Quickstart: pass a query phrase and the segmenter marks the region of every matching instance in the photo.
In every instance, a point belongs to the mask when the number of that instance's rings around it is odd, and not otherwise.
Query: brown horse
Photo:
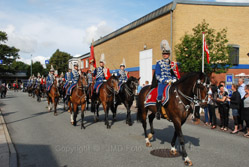
[[[92,99],[91,106],[91,111],[94,112],[94,120],[96,123],[99,119],[99,107],[100,103],[101,103],[104,109],[105,115],[105,124],[107,127],[107,129],[110,129],[111,127],[109,123],[108,115],[110,106],[113,106],[114,104],[115,100],[114,99],[118,92],[118,81],[119,83],[118,77],[117,77],[113,75],[106,81],[108,82],[104,82],[99,89],[99,91],[98,95],[94,94],[93,95],[91,101]],[[112,112],[114,113],[113,109]],[[113,108],[115,107],[111,107]],[[113,120],[114,122],[114,119]]]
[[[193,111],[194,101],[197,101],[203,106],[207,105],[207,93],[209,85],[209,80],[207,76],[203,73],[191,73],[184,76],[179,80],[172,85],[169,91],[169,96],[170,96],[169,100],[162,108],[163,117],[173,122],[175,129],[174,135],[171,142],[171,152],[173,155],[177,154],[177,150],[175,148],[175,144],[177,136],[179,141],[179,142],[182,147],[182,155],[184,159],[186,165],[192,165],[192,161],[188,157],[185,148],[184,139],[181,127],[185,122],[190,113]],[[144,107],[144,103],[146,96],[151,89],[151,86],[146,86],[140,91],[138,99],[138,105],[137,120],[141,121],[144,129],[145,138],[146,142],[146,146],[151,146],[150,140],[154,133],[153,124],[153,120],[157,111],[156,106],[152,106]],[[151,134],[147,135],[146,128],[146,120],[149,109],[152,113],[148,116],[151,130]]]
[[[58,84],[57,79],[55,79],[51,87],[50,92],[48,92],[47,100],[48,102],[48,111],[50,112],[54,106],[54,115],[57,116],[57,112],[56,110],[57,104],[59,100],[59,98],[60,94],[59,96]],[[52,105],[52,107],[50,107],[50,102]]]
[[[69,101],[68,104],[71,115],[71,123],[75,126],[76,126],[77,122],[76,120],[78,112],[78,105],[81,105],[81,129],[84,128],[85,130],[85,127],[83,123],[84,117],[84,113],[86,105],[86,95],[87,81],[86,74],[84,73],[82,74],[81,74],[78,81],[76,86],[73,90]],[[73,110],[74,114],[72,114],[72,109],[71,102],[73,106]]]

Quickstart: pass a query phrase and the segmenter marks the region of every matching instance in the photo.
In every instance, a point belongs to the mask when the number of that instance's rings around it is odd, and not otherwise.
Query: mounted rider
[[[155,71],[156,79],[158,82],[158,93],[157,100],[156,104],[157,110],[156,116],[158,120],[159,120],[161,116],[161,112],[162,102],[161,104],[163,92],[165,87],[169,84],[176,82],[177,78],[173,71],[172,73],[171,70],[171,62],[169,58],[170,57],[171,49],[167,40],[162,40],[161,45],[162,55],[163,59],[158,61],[156,65]]]
[[[91,86],[89,85],[93,83],[93,78],[91,70],[89,70],[91,69],[87,70],[87,74],[88,86]]]
[[[120,65],[120,68],[117,73],[117,76],[119,76],[119,87],[128,80],[129,76],[127,71],[125,69],[125,60],[123,57],[123,61]]]
[[[52,85],[55,79],[54,73],[54,69],[52,65],[51,66],[50,73],[48,75],[46,81],[46,86],[47,90],[46,88],[47,92],[48,93],[49,93]]]
[[[68,88],[67,93],[67,97],[68,99],[71,95],[73,89],[76,85],[79,79],[78,64],[79,63],[75,63],[74,65],[74,69],[72,71],[72,85]]]
[[[39,84],[40,86],[41,80],[41,76],[39,72],[38,71],[37,77],[35,83],[35,87],[36,89]],[[41,90],[41,87],[40,88]]]
[[[63,87],[64,90],[68,88],[66,87],[70,86],[68,85],[72,83],[72,69],[69,68],[67,73],[65,74],[65,78],[66,82]]]
[[[96,90],[101,84],[109,79],[111,75],[109,69],[110,68],[106,68],[104,67],[105,63],[105,57],[103,53],[101,54],[100,63],[100,67],[96,68],[93,73],[93,75],[96,79],[95,80],[94,90],[93,93],[97,93]]]

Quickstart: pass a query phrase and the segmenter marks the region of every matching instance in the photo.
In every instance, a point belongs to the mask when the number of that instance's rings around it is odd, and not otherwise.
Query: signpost
[[[0,64],[3,64],[3,60],[0,60]]]
[[[231,97],[232,93],[231,87],[232,89],[232,85],[234,82],[234,75],[232,74],[226,74],[226,88],[227,88],[229,93],[229,97]]]
[[[49,64],[49,60],[45,60],[45,64]]]

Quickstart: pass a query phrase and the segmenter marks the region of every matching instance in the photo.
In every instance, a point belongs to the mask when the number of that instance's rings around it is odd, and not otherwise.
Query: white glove
[[[72,81],[69,81],[69,83],[72,83]]]
[[[178,80],[174,79],[172,81],[173,83],[177,81]]]

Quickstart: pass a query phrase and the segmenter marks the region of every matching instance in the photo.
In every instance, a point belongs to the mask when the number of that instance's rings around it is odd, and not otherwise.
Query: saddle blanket
[[[158,93],[158,87],[151,89],[149,93],[147,95],[145,99],[145,103],[144,101],[145,107],[153,105],[157,105],[156,104]],[[171,85],[168,85],[164,88],[162,100],[162,105],[164,105],[168,102],[169,98],[169,92]]]
[[[103,83],[101,83],[97,86],[96,90],[96,94],[100,93],[99,92],[99,90]]]

